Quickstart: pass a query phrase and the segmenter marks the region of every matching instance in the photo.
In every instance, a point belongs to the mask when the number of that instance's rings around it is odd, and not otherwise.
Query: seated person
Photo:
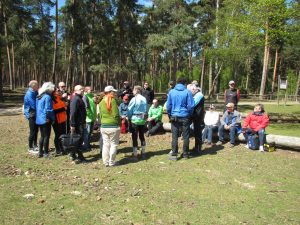
[[[149,136],[155,134],[160,128],[161,130],[162,124],[162,117],[163,107],[158,104],[158,100],[157,99],[153,99],[152,103],[153,103],[149,110],[148,115],[148,120],[147,118],[148,124],[148,131],[146,134],[146,136]]]
[[[123,101],[119,106],[119,112],[122,122],[126,122],[125,123],[126,132],[128,132],[128,119],[127,115],[128,111],[129,99],[129,94],[128,96],[127,94],[123,96]]]
[[[247,142],[248,143],[248,135],[252,133],[257,133],[259,138],[259,151],[263,152],[264,151],[263,147],[265,138],[265,128],[268,126],[269,122],[269,118],[267,114],[265,113],[264,108],[262,104],[258,104],[254,107],[254,111],[248,114],[242,125],[243,133]],[[247,143],[246,147],[249,148],[248,144]]]
[[[224,130],[229,131],[230,139],[230,147],[234,147],[235,143],[235,136],[240,132],[241,128],[241,118],[240,113],[236,110],[234,108],[234,104],[232,103],[228,103],[226,106],[227,109],[226,110],[223,115],[221,119],[221,125],[220,125],[218,130],[219,132],[219,140],[217,143],[217,145],[222,145],[224,142]]]
[[[207,143],[208,145],[212,145],[212,133],[218,131],[220,120],[219,116],[220,118],[219,112],[215,111],[215,107],[212,103],[209,107],[209,111],[206,111],[204,119],[205,127],[202,134],[202,141],[203,143]]]

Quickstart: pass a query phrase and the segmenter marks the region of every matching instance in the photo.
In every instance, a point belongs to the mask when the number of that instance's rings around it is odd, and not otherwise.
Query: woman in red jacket
[[[248,135],[252,133],[258,133],[259,139],[259,151],[263,152],[264,150],[263,148],[265,136],[265,128],[268,126],[269,122],[269,118],[267,114],[266,114],[264,110],[264,106],[261,104],[257,104],[254,109],[254,111],[249,114],[244,121],[242,126],[244,135],[247,142],[248,143]],[[248,144],[247,143],[246,147],[249,148]]]

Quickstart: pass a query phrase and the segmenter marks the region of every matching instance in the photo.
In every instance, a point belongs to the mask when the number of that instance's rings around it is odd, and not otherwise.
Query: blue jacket
[[[30,112],[35,112],[36,110],[36,99],[38,92],[33,90],[32,88],[29,88],[26,93],[24,97],[24,114],[27,119],[31,118],[30,117]]]
[[[120,116],[127,116],[128,112],[128,104],[125,104],[123,101],[119,106],[119,112]]]
[[[52,122],[55,121],[55,115],[53,110],[52,99],[50,95],[45,93],[40,96],[37,97],[36,104],[36,124],[38,125],[42,125],[47,123],[47,119],[48,119]]]
[[[131,122],[138,125],[144,125],[145,123],[145,114],[147,114],[147,101],[145,97],[140,94],[138,94],[130,100],[130,102],[128,106],[128,117]]]
[[[169,92],[167,102],[167,112],[169,116],[184,117],[188,117],[192,114],[195,103],[192,94],[189,90],[186,89],[185,85],[181,84],[178,84]]]

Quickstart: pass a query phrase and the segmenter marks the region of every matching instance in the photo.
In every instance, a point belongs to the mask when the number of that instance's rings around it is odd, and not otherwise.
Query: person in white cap
[[[212,133],[218,131],[218,128],[220,124],[220,118],[219,112],[215,111],[215,107],[212,103],[209,107],[209,111],[206,111],[204,119],[205,127],[202,134],[202,140],[204,144],[205,142],[209,145],[212,145]]]
[[[99,104],[100,104],[100,114],[101,128],[100,128],[103,141],[102,154],[103,164],[106,166],[113,166],[117,165],[115,161],[117,152],[117,146],[119,145],[120,127],[120,116],[118,106],[115,98],[117,91],[113,86],[106,86],[104,90],[105,95]]]
[[[217,143],[217,145],[222,145],[224,142],[224,131],[228,131],[229,132],[230,140],[230,146],[231,148],[234,147],[235,143],[235,136],[240,132],[242,132],[241,125],[241,116],[239,112],[235,110],[234,109],[234,105],[233,103],[229,103],[226,105],[227,109],[224,113],[221,119],[221,125],[220,125],[218,130],[219,132],[219,140]]]
[[[224,102],[225,106],[229,103],[233,103],[234,105],[234,109],[237,110],[237,106],[240,99],[240,90],[236,88],[235,87],[235,81],[231,80],[230,82],[229,80],[229,89],[226,89],[224,93]],[[226,108],[225,109],[226,111]]]

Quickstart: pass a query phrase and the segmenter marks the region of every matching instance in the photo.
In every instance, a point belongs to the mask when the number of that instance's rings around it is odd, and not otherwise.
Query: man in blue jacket
[[[175,87],[169,92],[167,102],[167,112],[169,116],[171,122],[172,142],[172,149],[170,157],[171,160],[177,160],[178,148],[178,136],[182,130],[183,142],[183,158],[189,158],[189,137],[190,131],[191,115],[193,111],[194,105],[194,100],[191,91],[187,90],[185,83],[185,78],[182,77],[178,79]]]
[[[28,119],[29,125],[29,133],[28,142],[29,150],[28,148],[29,153],[37,154],[38,152],[37,142],[38,128],[35,121],[36,119],[36,98],[38,94],[38,90],[39,86],[37,81],[32,79],[29,83],[29,87],[24,97],[24,114],[27,119]]]

